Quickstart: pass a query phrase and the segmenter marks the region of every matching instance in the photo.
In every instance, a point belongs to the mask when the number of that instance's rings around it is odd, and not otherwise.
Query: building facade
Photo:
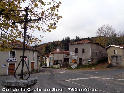
[[[111,45],[107,47],[108,59],[109,64],[112,64],[112,66],[120,66],[124,67],[124,46],[115,45]]]
[[[14,49],[13,49],[9,51],[0,51],[0,75],[13,75],[15,70],[17,66],[21,60],[21,58],[20,58],[22,55],[22,48],[16,48]],[[39,67],[38,52],[35,50],[30,49],[26,49],[25,52],[25,56],[28,58],[25,58],[25,60],[28,66],[29,66],[29,70],[31,71],[34,70],[38,70],[39,68]],[[17,71],[17,73],[18,75],[21,71],[21,63]],[[26,73],[27,69],[26,66],[24,66],[24,70]]]
[[[61,67],[67,67],[69,64],[69,51],[65,51],[58,49],[50,53],[49,57],[50,65],[55,65],[60,64]]]
[[[70,61],[70,65],[72,63],[76,63],[80,65],[89,64],[95,63],[96,62],[103,58],[107,57],[107,54],[106,49],[101,46],[97,44],[92,43],[88,40],[84,40],[80,41],[72,43],[69,44],[70,58],[69,63]]]

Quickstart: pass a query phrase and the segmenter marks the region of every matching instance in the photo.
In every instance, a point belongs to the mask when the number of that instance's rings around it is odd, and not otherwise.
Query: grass
[[[100,69],[107,69],[108,64],[107,63],[107,58],[104,58],[100,60],[93,64],[81,65],[76,67],[75,69],[89,70]],[[73,68],[69,67],[68,68],[69,70],[73,70]]]
[[[93,70],[97,69],[95,70],[102,69],[106,69],[106,68],[108,64],[106,63],[102,63],[98,64],[92,64],[79,66],[74,69],[70,67],[67,69],[72,70],[79,70],[77,69],[82,70]]]

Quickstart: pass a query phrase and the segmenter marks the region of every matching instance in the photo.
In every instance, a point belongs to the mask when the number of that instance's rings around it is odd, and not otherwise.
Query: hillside
[[[69,43],[71,43],[83,40],[88,40],[94,43],[98,43],[100,45],[104,47],[107,47],[109,45],[120,45],[124,44],[124,36],[116,37],[118,36],[107,37],[101,36],[97,37],[93,37],[89,38],[90,37],[86,38],[79,38],[77,35],[75,39],[70,39],[70,37],[67,37],[60,41],[55,41],[46,43],[39,45],[36,47],[38,51],[39,51],[42,56],[46,55],[53,51],[57,48],[60,48],[66,51],[70,50],[69,49]]]

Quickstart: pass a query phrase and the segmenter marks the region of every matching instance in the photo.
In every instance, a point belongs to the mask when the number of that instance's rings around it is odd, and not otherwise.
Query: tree
[[[101,45],[105,47],[109,45],[110,44],[115,44],[116,42],[117,41],[114,42],[115,39],[116,41],[116,37],[117,33],[116,35],[115,30],[112,26],[108,25],[105,25],[101,26],[99,29],[98,27],[97,33],[97,37],[95,41],[95,42],[100,44]]]
[[[78,36],[77,35],[74,41],[76,42],[80,40],[80,37]]]
[[[62,49],[64,49],[66,51],[70,50],[69,49],[70,37],[66,37],[62,39],[64,40],[61,41],[62,45]]]
[[[118,41],[119,45],[124,45],[124,31],[121,31],[117,33]]]
[[[108,46],[107,45],[108,40],[107,37],[99,36],[98,35],[95,39],[95,43],[97,43],[104,47]]]
[[[23,34],[24,34],[22,29],[20,28],[23,28],[23,22],[22,23],[19,21],[23,21],[25,14],[23,10],[25,10],[25,7],[28,7],[28,19],[33,21],[30,23],[28,23],[27,28],[28,26],[27,36],[28,42],[26,43],[30,44],[34,42],[35,44],[36,42],[39,43],[41,41],[42,35],[41,31],[46,32],[46,31],[50,32],[55,29],[56,29],[57,25],[56,25],[61,17],[60,15],[59,17],[58,10],[61,3],[60,1],[50,0],[44,1],[46,0],[1,0],[0,3],[0,31],[1,31],[0,35],[0,39],[1,43],[4,43],[8,45],[8,43],[13,42],[18,39],[19,40],[23,39]],[[14,24],[14,25],[12,24],[17,22],[20,22],[20,24]],[[40,19],[36,21],[31,20],[34,19]],[[25,2],[25,6],[24,4]]]
[[[101,36],[108,37],[114,36],[116,34],[115,31],[115,30],[112,26],[108,25],[104,25],[102,26],[99,28],[98,28],[97,32],[97,36]]]

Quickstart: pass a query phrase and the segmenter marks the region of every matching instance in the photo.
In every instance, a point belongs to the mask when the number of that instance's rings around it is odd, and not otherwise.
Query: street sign
[[[72,59],[77,59],[79,57],[77,56],[72,56]]]
[[[74,52],[70,52],[70,56],[71,54],[72,56],[76,54]]]
[[[77,64],[74,64],[71,66],[74,70],[77,66]]]
[[[76,61],[76,59],[72,59],[72,63],[75,63]]]

